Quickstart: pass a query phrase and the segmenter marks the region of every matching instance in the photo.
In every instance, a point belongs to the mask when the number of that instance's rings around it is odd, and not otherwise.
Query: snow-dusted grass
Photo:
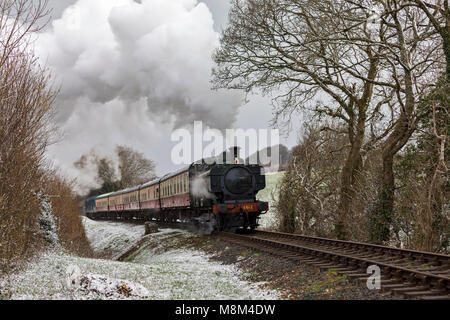
[[[265,214],[261,215],[261,218],[259,222],[262,228],[271,228],[276,227],[276,212],[273,206],[274,202],[278,199],[278,195],[281,182],[284,176],[284,172],[275,172],[271,173],[266,173],[266,188],[260,191],[257,195],[257,199],[263,201],[269,201],[269,211]]]
[[[121,252],[141,239],[145,232],[144,225],[140,224],[136,224],[119,222],[115,222],[95,221],[82,216],[82,221],[85,228],[87,237],[95,253],[100,254],[108,252],[112,252],[114,253]]]
[[[143,266],[106,260],[82,258],[57,252],[47,252],[36,259],[36,261],[29,264],[25,271],[13,275],[8,279],[4,279],[0,285],[9,287],[9,294],[11,299],[109,299],[128,298],[124,295],[120,294],[118,285],[125,284],[138,294],[129,298],[134,298],[145,297],[149,292],[139,284],[141,274],[145,274],[145,269]],[[72,289],[67,284],[68,277],[67,270],[76,267],[81,271],[80,277],[74,279],[76,283],[89,283],[86,288],[76,285]],[[88,278],[87,282],[83,277]]]
[[[0,281],[0,292],[4,297],[14,299],[276,299],[280,297],[277,292],[260,289],[260,284],[254,284],[240,280],[240,271],[232,265],[225,265],[213,260],[200,251],[183,249],[161,250],[161,243],[175,239],[196,236],[184,231],[166,229],[149,236],[151,245],[143,247],[131,257],[131,262],[120,262],[108,260],[81,258],[54,250],[38,257],[22,271]],[[97,250],[114,246],[118,248],[128,248],[131,242],[138,240],[142,234],[139,229],[144,227],[139,226],[106,222],[95,222],[85,219],[84,224],[90,240],[100,242],[91,244]],[[118,238],[112,234],[114,230],[119,230],[122,235]]]
[[[163,299],[278,299],[278,293],[261,290],[257,284],[251,284],[239,279],[239,270],[233,266],[229,265],[225,265],[209,260],[205,254],[199,251],[185,250],[177,249],[155,256],[149,251],[144,251],[137,255],[132,261],[149,265],[154,270],[146,281],[148,287],[152,287],[159,290],[158,298]]]

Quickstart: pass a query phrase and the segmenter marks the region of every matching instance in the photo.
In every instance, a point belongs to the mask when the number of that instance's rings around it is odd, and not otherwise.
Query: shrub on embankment
[[[55,218],[56,228],[57,233],[61,246],[66,250],[72,253],[83,256],[92,256],[92,250],[86,236],[84,227],[81,220],[80,211],[80,204],[82,200],[73,190],[74,182],[69,180],[53,171],[51,171],[48,175],[44,189],[51,205],[52,211]]]
[[[89,248],[79,216],[77,202],[72,198],[64,198],[68,195],[74,196],[69,183],[48,170],[44,155],[55,134],[53,119],[55,112],[55,101],[56,92],[50,87],[50,77],[48,71],[40,67],[32,49],[32,35],[42,27],[41,21],[48,13],[45,8],[45,2],[26,0],[9,0],[0,2],[0,273],[9,270],[15,265],[44,248],[45,243],[44,234],[41,229],[42,211],[42,196],[51,191],[55,197],[50,200],[57,223],[56,229],[63,246],[70,251],[78,253],[89,253]]]

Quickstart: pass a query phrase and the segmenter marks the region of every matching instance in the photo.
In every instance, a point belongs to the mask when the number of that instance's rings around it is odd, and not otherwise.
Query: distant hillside
[[[289,160],[290,160],[291,152],[287,147],[281,144],[279,146],[278,144],[279,152],[279,167],[277,171],[282,171],[286,170]],[[246,163],[248,163],[250,159],[257,159],[257,163],[260,164],[260,154],[262,153],[265,154],[266,152],[268,157],[271,157],[272,153],[272,151],[275,147],[273,145],[272,147],[268,147],[259,151],[258,152],[251,155],[246,159]],[[272,172],[276,170],[272,168],[272,164],[268,165],[264,165],[264,168],[265,166],[267,172]]]

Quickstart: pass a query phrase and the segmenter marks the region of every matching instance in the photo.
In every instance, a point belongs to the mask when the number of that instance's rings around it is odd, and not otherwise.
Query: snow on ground
[[[95,221],[83,216],[82,220],[86,233],[87,237],[95,253],[102,253],[110,251],[119,252],[124,250],[138,241],[144,234],[145,229],[143,225],[139,224],[116,222]]]
[[[277,223],[275,213],[276,215],[275,209],[273,206],[275,201],[278,199],[278,194],[281,182],[284,176],[284,172],[270,172],[266,174],[266,188],[258,192],[257,199],[261,201],[269,201],[269,211],[265,214],[261,215],[261,219],[259,221],[260,226],[263,228],[275,228]]]
[[[232,265],[224,265],[212,260],[202,252],[184,249],[174,249],[162,252],[159,244],[172,238],[195,236],[184,231],[168,229],[146,237],[151,238],[151,246],[143,247],[131,257],[130,262],[121,262],[103,259],[91,259],[78,257],[57,251],[48,252],[38,257],[21,272],[0,280],[0,297],[15,299],[194,299],[279,299],[279,292],[260,289],[261,285],[239,280],[240,271]],[[103,248],[126,248],[141,237],[143,226],[105,222],[96,222],[84,219],[84,223],[89,239],[98,243],[91,242],[97,251]],[[115,237],[114,231],[119,232]]]
[[[146,281],[148,285],[159,289],[161,293],[157,294],[159,299],[245,299],[249,300],[254,299],[278,299],[278,293],[260,289],[261,284],[252,284],[239,279],[240,271],[235,267],[231,265],[224,265],[218,262],[211,261],[204,253],[197,251],[177,249],[155,256],[148,250],[144,250],[134,257],[133,261],[139,263],[149,265],[154,271]]]
[[[12,276],[8,279],[4,279],[0,284],[8,294],[10,299],[125,299],[129,298],[134,299],[144,298],[149,295],[148,290],[139,283],[142,274],[145,274],[145,269],[138,265],[107,260],[82,258],[58,252],[47,252],[36,259],[36,261],[29,264],[26,270]],[[73,278],[67,272],[72,269],[79,269],[78,276]],[[124,284],[131,293],[128,297],[123,289]]]

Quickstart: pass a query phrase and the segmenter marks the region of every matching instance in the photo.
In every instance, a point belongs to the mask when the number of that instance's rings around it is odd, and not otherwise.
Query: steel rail
[[[389,253],[409,257],[414,257],[429,261],[440,262],[444,265],[450,265],[450,255],[429,252],[398,248],[366,243],[340,240],[317,237],[286,233],[269,231],[256,230],[252,235],[260,235],[279,236],[287,238],[296,239],[316,243],[326,243],[331,245],[338,244],[344,247],[351,247],[359,249],[369,249],[375,251]]]
[[[270,249],[280,249],[294,254],[291,258],[307,262],[314,265],[333,269],[333,265],[340,272],[362,280],[367,279],[370,275],[364,273],[370,265],[377,265],[382,270],[383,278],[382,282],[386,284],[385,287],[394,292],[402,292],[409,296],[425,296],[437,298],[450,298],[450,270],[446,271],[439,270],[435,273],[414,269],[393,263],[392,258],[409,259],[401,264],[410,264],[424,259],[438,264],[442,268],[450,267],[450,256],[411,250],[406,250],[362,243],[282,233],[262,231],[258,231],[249,235],[233,234],[222,232],[218,235],[226,239],[234,240],[243,245],[253,247],[251,244],[256,244],[256,249],[262,249],[258,245],[275,254],[283,255],[284,252]],[[306,243],[281,242],[279,238],[290,240],[301,240]],[[339,252],[339,249],[349,250],[354,249],[355,254],[344,252]],[[262,238],[257,235],[261,236],[272,237],[272,239]],[[374,258],[374,253],[380,255]],[[330,248],[323,248],[324,244]]]

